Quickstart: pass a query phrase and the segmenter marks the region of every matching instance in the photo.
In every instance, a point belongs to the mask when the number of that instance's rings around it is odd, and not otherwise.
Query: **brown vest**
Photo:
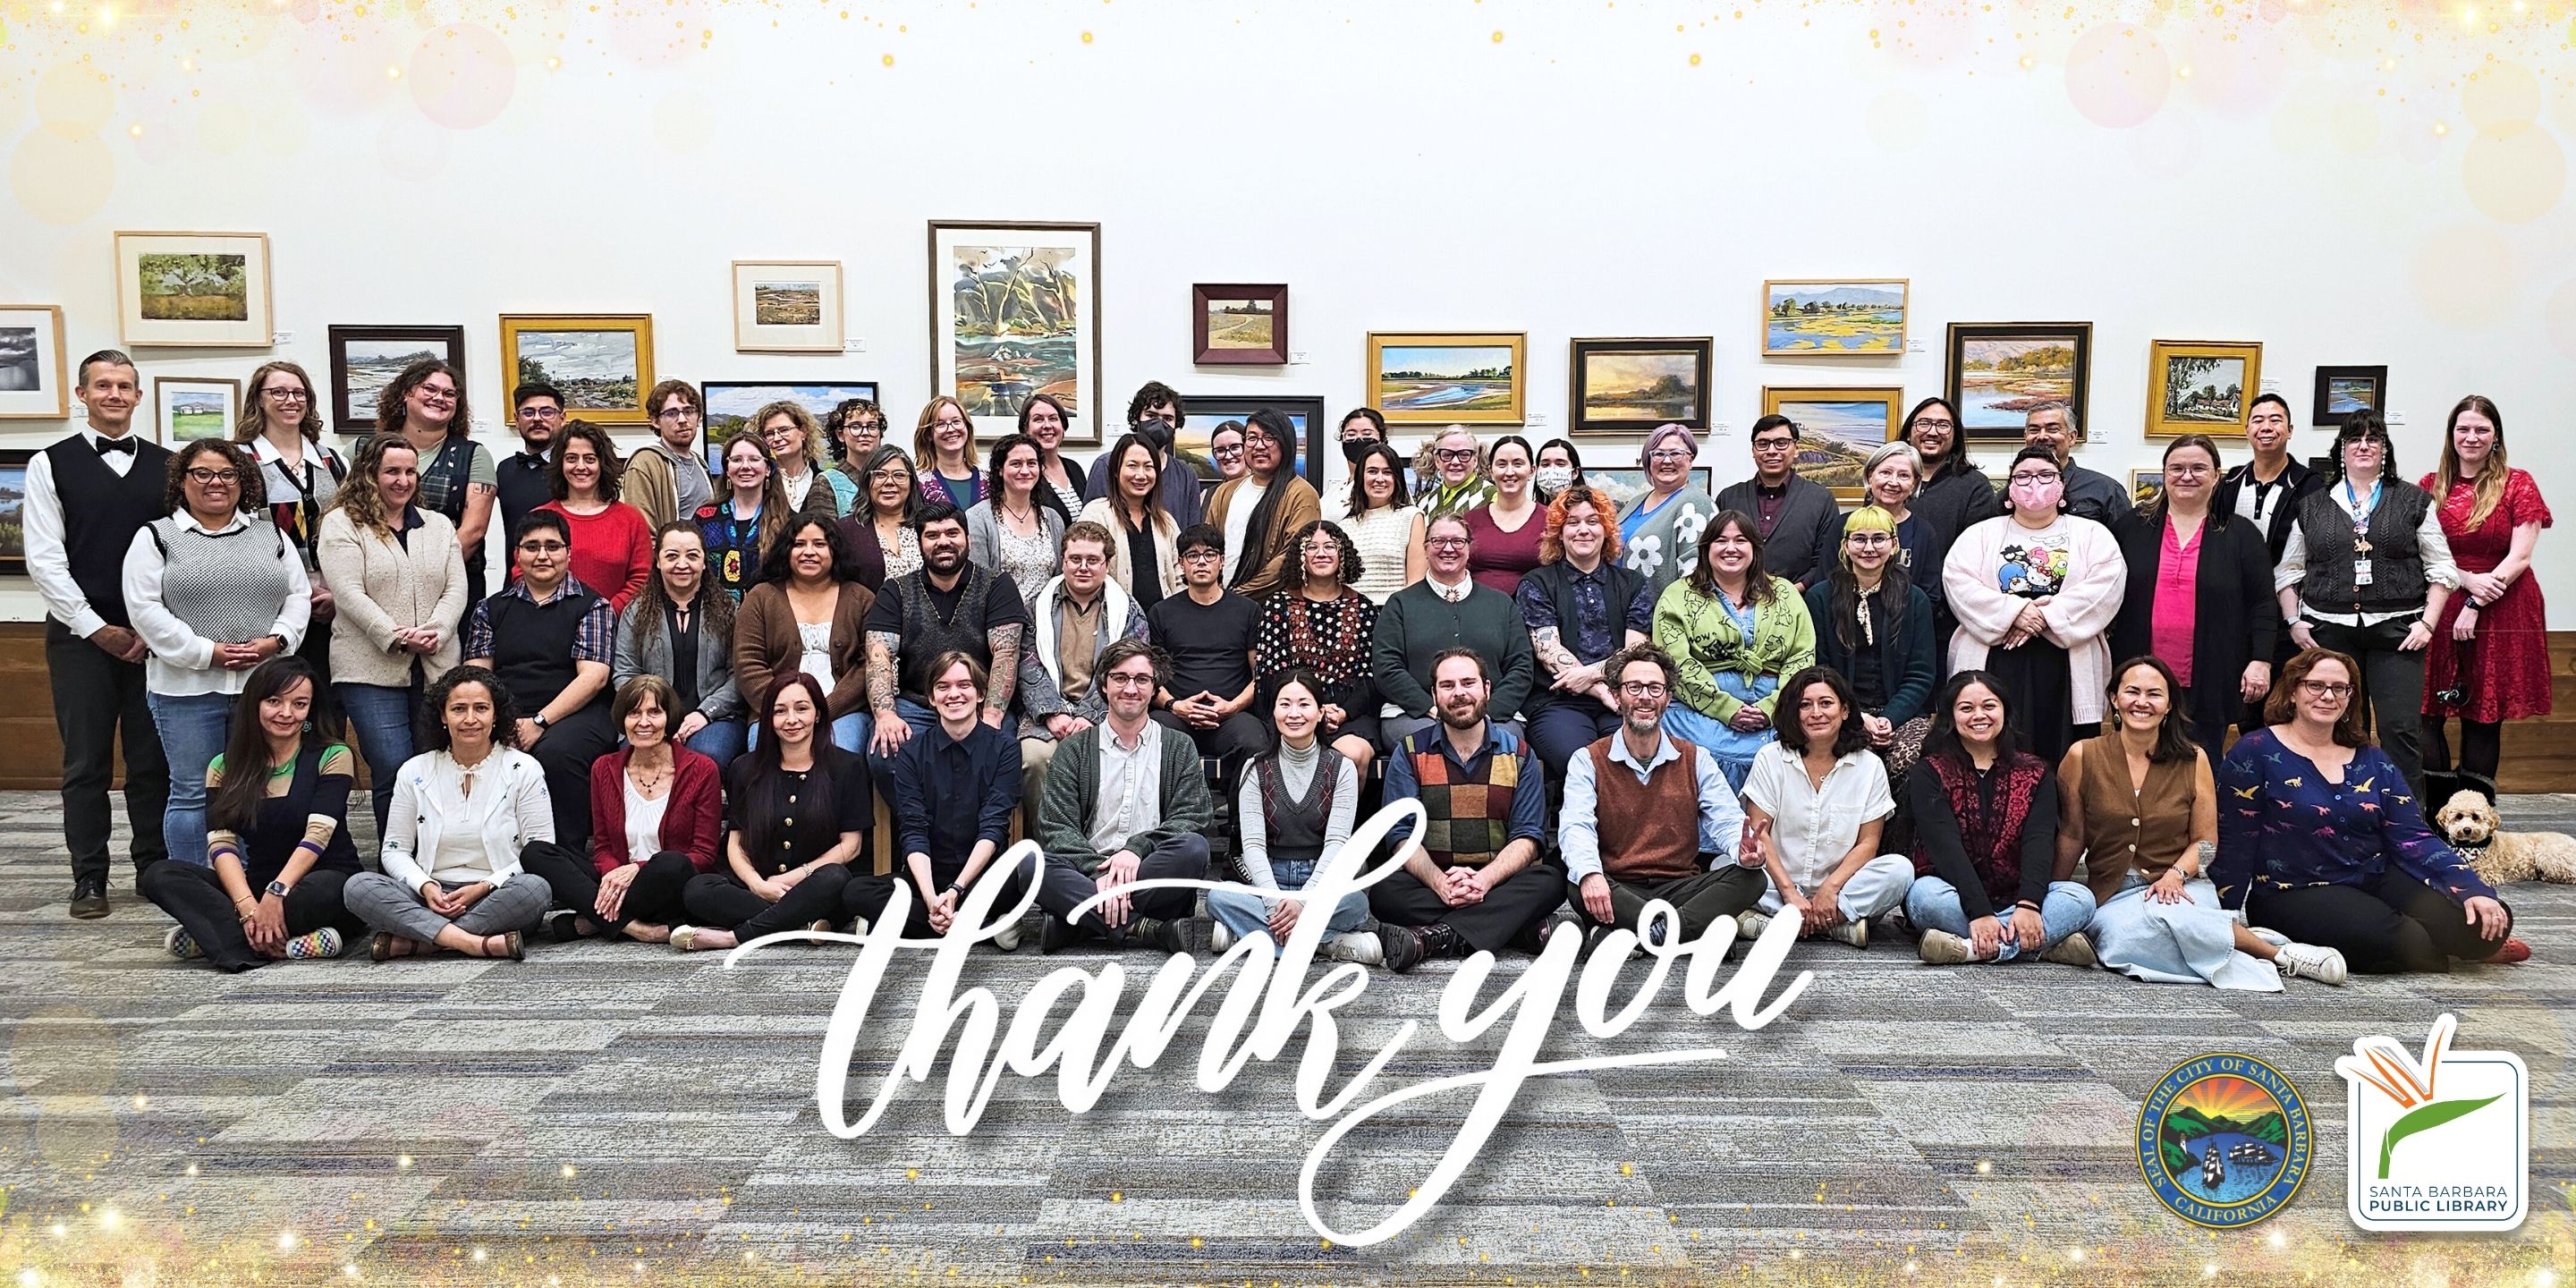
[[[2085,818],[2086,880],[2098,903],[2116,894],[2132,869],[2152,881],[2174,866],[2188,849],[2193,800],[2194,761],[2186,760],[2150,765],[2142,790],[2132,792],[2125,751],[2116,732],[2084,742],[2084,762],[2079,794]]]
[[[1606,876],[1624,882],[1669,881],[1698,872],[1699,839],[1696,761],[1702,751],[1688,741],[1673,740],[1680,756],[1655,768],[1642,784],[1631,767],[1611,760],[1611,740],[1623,736],[1615,733],[1587,748],[1594,771],[1596,794],[1596,829]]]

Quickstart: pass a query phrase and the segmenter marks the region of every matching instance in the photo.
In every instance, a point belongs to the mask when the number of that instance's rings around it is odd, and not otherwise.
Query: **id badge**
[[[2357,587],[2366,587],[2373,584],[2371,560],[2364,558],[2357,558],[2354,562],[2353,584]]]

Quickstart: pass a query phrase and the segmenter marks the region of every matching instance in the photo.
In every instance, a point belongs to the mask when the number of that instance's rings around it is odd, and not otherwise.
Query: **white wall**
[[[116,342],[109,239],[115,228],[266,230],[274,246],[279,353],[322,373],[330,323],[464,324],[478,423],[502,444],[496,315],[521,311],[651,311],[665,376],[881,380],[901,428],[928,393],[926,220],[1096,219],[1102,223],[1104,381],[1114,406],[1149,377],[1194,393],[1319,394],[1335,412],[1357,403],[1369,330],[1527,330],[1533,440],[1563,427],[1568,336],[1714,335],[1719,422],[1707,454],[1723,481],[1748,470],[1743,435],[1765,383],[1902,384],[1909,400],[1940,388],[1946,322],[2081,319],[2096,324],[2088,465],[2119,475],[2157,459],[2140,429],[2150,339],[2261,339],[2265,374],[2305,417],[2315,364],[2388,363],[2401,466],[2429,470],[2448,405],[2473,390],[2502,403],[2516,462],[2575,505],[2556,419],[2576,398],[2576,233],[2560,140],[2576,134],[2563,0],[2483,30],[2422,8],[2312,16],[2281,0],[2191,16],[2145,4],[2001,3],[1952,15],[1909,4],[1409,3],[1231,6],[1152,0],[1056,4],[740,6],[445,3],[356,14],[282,0],[272,15],[158,12],[76,32],[69,17],[13,18],[0,136],[13,155],[0,230],[0,301],[64,304],[73,355]],[[1900,361],[1761,360],[1756,297],[1764,277],[1907,276],[1916,348]],[[843,259],[856,354],[803,357],[732,353],[727,262],[738,257]],[[1191,367],[1187,305],[1192,281],[1287,281],[1302,361],[1281,371]],[[151,350],[143,374],[243,375],[268,353]],[[2576,627],[2576,562],[2551,532],[2538,561],[2557,627]],[[39,446],[65,425],[1,421],[0,445]],[[0,616],[40,616],[31,590],[0,587]],[[1619,439],[1586,447],[1595,460],[1634,452]],[[2323,452],[2328,434],[2302,430],[2299,455]]]

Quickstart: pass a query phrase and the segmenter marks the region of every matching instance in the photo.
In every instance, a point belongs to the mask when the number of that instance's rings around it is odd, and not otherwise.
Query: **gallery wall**
[[[2094,324],[2087,464],[2121,477],[2158,460],[2143,419],[2152,340],[2262,341],[2264,378],[2307,419],[2318,364],[2387,364],[2399,462],[2410,479],[2432,466],[2444,413],[2469,391],[2501,403],[2514,462],[2576,504],[2562,420],[2576,387],[2576,206],[2563,193],[2576,108],[2566,0],[2472,11],[2426,4],[1844,3],[1462,0],[1349,3],[687,3],[161,4],[7,9],[1,68],[0,302],[63,305],[72,355],[118,343],[110,241],[115,230],[265,231],[271,240],[277,343],[272,350],[140,350],[146,376],[241,376],[272,355],[324,372],[330,324],[463,325],[478,434],[506,451],[497,316],[517,312],[651,313],[659,373],[699,380],[880,381],[902,439],[930,388],[929,220],[1091,220],[1101,224],[1101,359],[1112,412],[1147,378],[1199,395],[1316,395],[1335,411],[1360,403],[1369,331],[1527,332],[1529,437],[1564,428],[1569,337],[1711,336],[1717,421],[1703,457],[1725,479],[1742,476],[1763,385],[1901,385],[1908,401],[1941,388],[1946,323],[2078,320]],[[1761,358],[1760,284],[1785,278],[1904,277],[1912,295],[1909,351],[1881,360]],[[737,259],[837,259],[845,265],[848,353],[795,356],[734,352],[728,263]],[[1280,368],[1193,367],[1188,303],[1193,282],[1288,283],[1292,362]],[[2537,560],[2556,628],[2576,625],[2576,546],[2552,531]],[[42,446],[70,422],[0,420],[0,446]],[[4,578],[0,618],[42,616],[27,582]],[[1632,437],[1586,441],[1588,459],[1634,461]],[[2331,432],[2302,428],[2295,451],[2323,453]]]

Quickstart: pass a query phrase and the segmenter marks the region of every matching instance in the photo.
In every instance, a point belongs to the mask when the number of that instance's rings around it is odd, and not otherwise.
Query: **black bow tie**
[[[137,444],[132,438],[109,438],[101,437],[95,444],[96,451],[102,457],[110,453],[119,452],[132,456],[137,452]]]

